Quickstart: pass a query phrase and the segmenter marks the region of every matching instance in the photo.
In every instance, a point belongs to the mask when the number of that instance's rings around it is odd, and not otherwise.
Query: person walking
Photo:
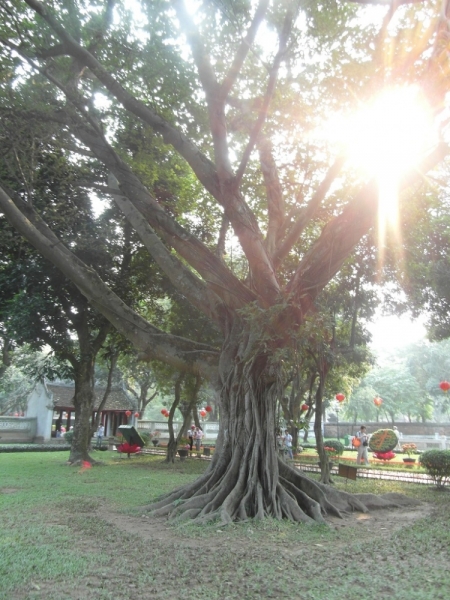
[[[367,433],[366,426],[361,425],[360,430],[356,433],[356,437],[359,439],[360,443],[357,450],[357,458],[356,463],[361,464],[362,459],[364,462],[364,464],[369,464],[368,453],[369,437]]]
[[[99,448],[101,447],[105,429],[103,424],[100,424],[97,430],[97,438],[96,447]]]

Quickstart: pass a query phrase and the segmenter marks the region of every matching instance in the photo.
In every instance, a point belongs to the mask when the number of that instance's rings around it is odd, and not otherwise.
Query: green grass
[[[400,530],[382,524],[389,513],[376,511],[377,526],[370,530],[364,522],[344,527],[306,526],[268,520],[224,527],[215,522],[201,528],[185,522],[168,527],[165,521],[153,522],[142,513],[141,507],[163,493],[192,480],[202,472],[207,462],[194,459],[167,465],[160,456],[121,458],[110,452],[100,454],[103,465],[86,470],[66,465],[67,452],[0,455],[0,600],[109,599],[135,597],[169,600],[180,597],[189,589],[189,595],[216,600],[248,600],[286,596],[304,600],[324,600],[356,596],[361,600],[377,597],[401,600],[447,599],[450,582],[448,567],[450,540],[450,497],[448,493],[437,493],[431,487],[375,480],[337,481],[335,486],[350,492],[401,492],[434,505],[434,512]]]

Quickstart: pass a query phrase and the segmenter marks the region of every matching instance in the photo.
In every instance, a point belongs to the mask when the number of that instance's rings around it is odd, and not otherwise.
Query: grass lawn
[[[424,501],[423,509],[412,511],[376,511],[368,515],[353,515],[343,520],[331,519],[329,527],[297,525],[269,520],[223,527],[216,523],[201,528],[188,524],[173,524],[149,518],[141,508],[159,495],[197,477],[208,464],[195,458],[166,466],[161,456],[145,456],[126,459],[109,452],[96,453],[104,464],[87,470],[66,466],[67,452],[0,454],[0,600],[124,599],[133,598],[164,600],[189,597],[211,600],[246,600],[287,597],[297,600],[338,600],[349,597],[406,600],[448,600],[450,592],[450,493],[435,491],[432,487],[373,480],[337,481],[335,485],[351,492],[402,492]]]

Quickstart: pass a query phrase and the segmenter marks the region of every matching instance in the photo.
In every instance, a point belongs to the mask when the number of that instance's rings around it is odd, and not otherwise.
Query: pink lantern
[[[338,402],[340,403],[344,401],[345,399],[345,395],[341,393],[337,393],[335,397]]]
[[[129,410],[128,409],[125,413],[126,416],[129,417],[131,416],[132,412]]]
[[[201,417],[205,417],[207,415],[207,411],[205,409],[201,409],[199,412],[199,413]]]
[[[139,416],[139,412],[135,412],[134,415],[137,419]]]

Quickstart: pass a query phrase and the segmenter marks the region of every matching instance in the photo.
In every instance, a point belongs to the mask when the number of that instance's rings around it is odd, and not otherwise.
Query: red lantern
[[[168,412],[166,408],[164,408],[161,410],[161,414],[165,416],[167,412]]]
[[[199,412],[199,413],[201,417],[205,417],[207,414],[206,410],[202,409]]]
[[[135,412],[134,415],[137,419],[139,416],[139,412]]]
[[[212,407],[208,405],[208,406],[205,407],[205,411],[209,413],[212,412],[213,408],[212,410]]]
[[[128,409],[125,413],[126,416],[129,417],[131,416],[132,412],[129,410]]]
[[[301,408],[301,411],[307,411],[309,408],[310,407],[306,404],[302,404],[300,408]]]
[[[444,393],[447,393],[450,388],[450,382],[446,381],[441,381],[443,382],[440,382],[439,386],[442,391],[444,391]]]
[[[375,397],[373,401],[376,407],[380,407],[383,402],[383,400],[379,397]]]
[[[344,401],[345,399],[345,395],[341,393],[337,393],[335,397],[338,402],[340,403]]]

